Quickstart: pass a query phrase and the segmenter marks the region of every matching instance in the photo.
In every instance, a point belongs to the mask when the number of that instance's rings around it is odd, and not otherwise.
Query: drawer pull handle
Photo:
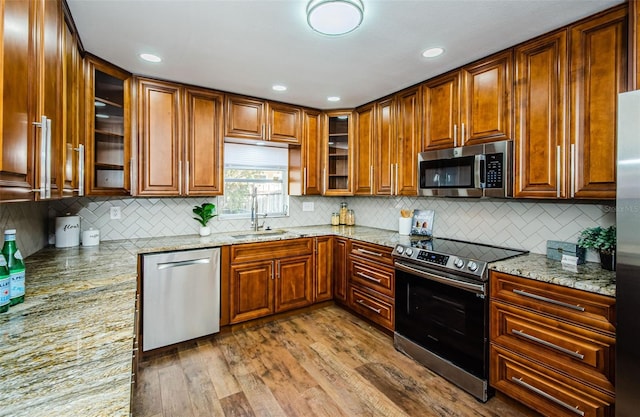
[[[381,257],[384,255],[382,254],[377,252],[366,250],[367,249],[358,248],[357,251],[362,253],[374,256]]]
[[[540,344],[550,348],[569,355],[581,360],[584,360],[584,355],[578,352],[570,350],[547,341],[534,336],[528,334],[520,330],[512,329],[512,334],[516,335],[529,340]]]
[[[546,297],[530,293],[523,290],[513,289],[513,292],[519,295],[550,303],[556,305],[564,307],[583,312],[585,311],[585,308],[581,306],[567,303],[556,300]]]
[[[381,314],[381,309],[377,309],[373,307],[370,306],[363,301],[365,300],[359,299],[356,302],[361,305],[377,313],[377,314]]]
[[[581,410],[577,407],[574,407],[533,386],[523,381],[522,378],[511,377],[511,380],[515,383],[557,404],[578,415],[583,416],[585,415],[585,412]]]
[[[368,280],[373,281],[377,283],[381,283],[383,281],[380,279],[378,279],[374,277],[368,275],[360,272],[357,272],[357,275],[362,277]]]

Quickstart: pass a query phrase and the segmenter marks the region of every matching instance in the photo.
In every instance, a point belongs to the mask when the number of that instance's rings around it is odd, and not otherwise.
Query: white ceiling
[[[327,37],[312,31],[306,24],[305,10],[308,0],[67,0],[85,49],[133,73],[253,96],[323,109],[355,107],[399,90],[622,2],[621,0],[364,0],[365,16],[362,25],[352,33],[338,37]],[[432,46],[445,47],[445,54],[435,59],[422,58],[421,51]],[[164,58],[160,64],[147,63],[137,56],[144,52],[154,53]],[[284,92],[271,91],[272,84],[283,84],[289,88]],[[325,98],[333,95],[342,97],[340,102],[330,103]]]

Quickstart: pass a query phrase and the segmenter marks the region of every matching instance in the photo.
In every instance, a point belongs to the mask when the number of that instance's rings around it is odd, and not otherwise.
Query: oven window
[[[485,358],[487,354],[485,341],[487,330],[485,322],[487,315],[487,307],[486,300],[473,293],[396,270],[396,332],[404,336],[428,350],[481,378],[485,378],[487,370]]]
[[[474,177],[473,173],[475,158],[474,156],[456,158],[424,161],[420,162],[420,188],[474,188]]]

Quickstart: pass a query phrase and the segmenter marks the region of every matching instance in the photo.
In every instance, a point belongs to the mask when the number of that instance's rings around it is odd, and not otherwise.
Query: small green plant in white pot
[[[615,257],[616,249],[616,227],[612,226],[605,228],[599,227],[588,228],[582,231],[578,240],[578,246],[587,249],[593,249],[599,252],[601,264],[602,268],[609,270],[615,271],[615,267],[616,261]]]
[[[216,208],[215,204],[209,203],[204,203],[201,205],[195,205],[192,211],[198,217],[192,217],[199,222],[201,226],[199,230],[200,236],[207,236],[211,234],[211,230],[207,223],[214,217],[217,216],[216,212]]]

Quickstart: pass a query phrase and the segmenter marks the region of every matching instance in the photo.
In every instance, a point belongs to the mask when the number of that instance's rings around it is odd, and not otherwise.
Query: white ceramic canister
[[[100,231],[92,228],[88,230],[83,231],[82,236],[82,246],[96,246],[99,244],[100,238]]]
[[[55,224],[55,236],[56,238],[55,247],[59,248],[79,246],[80,240],[80,216],[66,216],[62,217],[56,217]]]

